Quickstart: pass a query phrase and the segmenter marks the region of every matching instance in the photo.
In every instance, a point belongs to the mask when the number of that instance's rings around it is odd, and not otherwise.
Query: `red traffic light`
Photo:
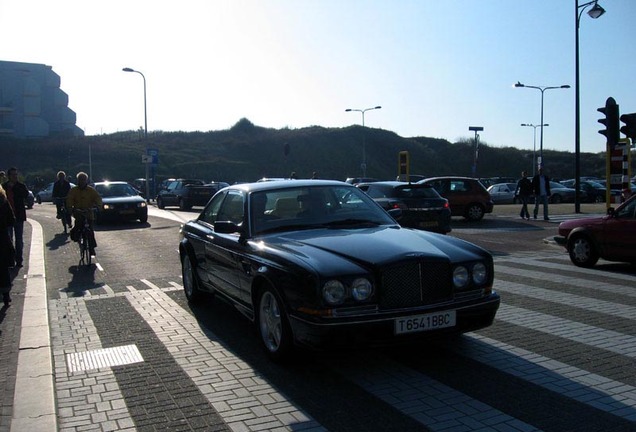
[[[619,141],[619,107],[613,97],[608,97],[605,107],[599,108],[597,110],[605,115],[605,119],[599,119],[598,122],[606,126],[606,129],[597,131],[601,134],[606,136],[607,142],[610,146],[616,146]]]

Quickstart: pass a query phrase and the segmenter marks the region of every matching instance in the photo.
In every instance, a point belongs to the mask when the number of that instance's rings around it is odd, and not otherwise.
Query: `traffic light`
[[[605,107],[599,108],[597,110],[605,115],[605,119],[599,119],[598,122],[605,125],[606,129],[602,130],[599,130],[599,133],[606,136],[608,144],[612,147],[618,145],[619,139],[619,107],[616,102],[612,97],[608,97]]]
[[[629,114],[624,114],[620,116],[620,120],[626,125],[620,128],[620,131],[634,142],[636,142],[636,113]]]

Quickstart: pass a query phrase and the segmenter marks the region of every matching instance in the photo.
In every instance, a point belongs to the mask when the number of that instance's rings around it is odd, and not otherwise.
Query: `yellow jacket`
[[[89,209],[97,206],[101,211],[102,199],[98,192],[92,187],[87,185],[83,190],[78,186],[72,187],[67,196],[66,202],[66,206],[69,210],[73,208],[80,209]],[[93,213],[89,212],[89,219],[93,219]]]

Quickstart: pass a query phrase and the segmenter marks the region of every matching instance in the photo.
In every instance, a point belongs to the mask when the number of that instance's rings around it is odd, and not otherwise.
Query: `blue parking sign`
[[[151,163],[153,165],[157,165],[158,163],[158,149],[154,149],[148,148],[146,154],[152,158]]]

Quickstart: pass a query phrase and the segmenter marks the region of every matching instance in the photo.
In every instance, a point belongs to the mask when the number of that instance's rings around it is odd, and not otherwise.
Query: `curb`
[[[22,315],[21,328],[15,386],[13,412],[10,431],[57,431],[57,419],[54,392],[54,383],[48,315],[48,303],[45,279],[45,269],[43,235],[41,224],[31,219],[27,219],[32,228],[32,235],[24,304]]]

